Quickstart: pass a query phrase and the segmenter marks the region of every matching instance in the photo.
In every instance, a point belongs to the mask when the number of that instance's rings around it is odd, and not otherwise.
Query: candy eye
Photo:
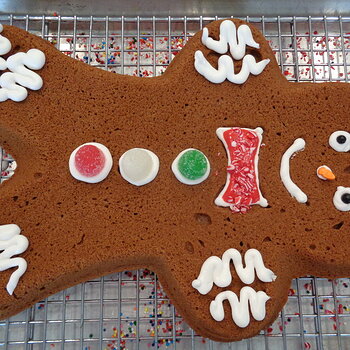
[[[210,165],[209,161],[205,155],[200,151],[196,149],[189,148],[179,153],[175,159],[172,164],[172,170],[176,178],[181,182],[188,185],[195,185],[200,183],[207,179],[209,175],[210,171]]]
[[[344,131],[337,131],[332,133],[329,139],[329,144],[335,151],[340,152],[348,152],[350,149],[350,135],[348,132]]]
[[[71,155],[69,161],[69,169],[72,176],[77,180],[89,183],[97,183],[105,179],[108,175],[112,167],[113,163],[112,157],[110,152],[107,147],[99,143],[85,143],[74,150]]]
[[[345,187],[339,186],[336,191],[333,198],[333,202],[336,208],[341,211],[350,211],[350,189],[349,187]]]
[[[121,175],[125,180],[132,184],[136,186],[141,186],[151,182],[157,176],[159,169],[159,159],[156,154],[149,150],[141,148],[134,148],[127,151],[120,157],[119,162],[119,167]]]

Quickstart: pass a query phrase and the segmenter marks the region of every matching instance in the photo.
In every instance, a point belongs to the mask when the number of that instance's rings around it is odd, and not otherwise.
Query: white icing
[[[15,258],[11,258],[15,255],[18,255],[23,253],[27,249],[29,244],[28,239],[24,236],[20,234],[21,230],[17,225],[13,224],[6,225],[0,225],[0,251],[2,251],[0,254],[0,271],[4,271],[17,266],[17,270],[12,273],[7,285],[6,288],[9,294],[12,295],[18,283],[20,278],[25,272],[27,268],[27,262],[22,258],[17,257]]]
[[[340,152],[348,152],[350,149],[350,135],[348,132],[344,131],[335,131],[337,132],[333,132],[329,138],[329,144],[335,151]],[[342,144],[338,143],[337,138],[337,137],[341,136],[345,136],[346,140],[345,143]]]
[[[231,57],[227,55],[223,55],[219,57],[218,64],[218,69],[216,69],[207,61],[202,52],[198,50],[195,53],[195,69],[209,81],[216,84],[221,83],[226,79],[233,83],[238,84],[243,84],[248,78],[250,74],[259,75],[270,61],[269,59],[265,59],[257,63],[255,59],[252,55],[247,55],[243,58],[242,65],[240,72],[236,74],[234,72],[234,63]]]
[[[301,138],[297,138],[294,142],[285,152],[282,157],[280,169],[280,176],[283,183],[285,187],[292,197],[293,197],[300,203],[306,203],[308,198],[306,194],[293,182],[290,176],[290,160],[293,154],[304,149],[305,147],[305,140]]]
[[[343,194],[349,193],[350,195],[350,187],[348,187],[338,186],[333,198],[333,201],[335,208],[341,211],[350,211],[350,204],[344,203],[341,198]]]
[[[154,180],[158,173],[159,169],[159,159],[156,154],[149,150],[141,148],[134,148],[127,151],[120,157],[119,162],[119,167],[121,175],[125,180],[132,184],[136,186],[141,186],[149,183]]]
[[[8,53],[11,49],[11,42],[5,37],[1,35],[0,36],[0,55],[3,55]],[[6,70],[7,68],[6,60],[1,57],[0,58],[0,70]],[[3,27],[0,23],[0,34],[3,30]]]
[[[323,176],[319,173],[319,170],[322,168],[324,168],[332,172],[332,171],[328,166],[324,165],[320,166],[319,166],[316,171],[317,177],[318,177],[323,180],[329,180]]]
[[[244,328],[248,326],[250,322],[249,306],[253,318],[258,321],[262,321],[266,315],[266,303],[270,298],[265,292],[261,291],[256,292],[253,288],[246,286],[240,290],[240,300],[234,292],[230,291],[225,291],[218,294],[210,304],[210,315],[217,321],[222,321],[225,315],[223,305],[223,300],[229,300],[233,322],[239,327]]]
[[[200,273],[197,279],[193,280],[192,285],[200,293],[204,295],[210,292],[214,284],[220,287],[226,287],[230,285],[232,281],[232,277],[230,269],[230,261],[232,260],[234,266],[237,274],[241,281],[246,284],[250,284],[255,280],[255,271],[258,278],[263,282],[271,282],[276,279],[276,275],[271,270],[266,268],[264,264],[263,259],[259,251],[255,249],[249,249],[245,254],[244,259],[246,267],[243,267],[241,253],[237,250],[232,248],[228,250],[223,254],[222,259],[216,256],[211,256],[204,262],[201,268]]]
[[[246,46],[250,46],[259,49],[260,47],[258,43],[254,39],[251,30],[248,25],[243,24],[239,26],[237,31],[235,23],[229,20],[226,20],[221,23],[220,28],[219,40],[217,41],[209,37],[209,33],[207,28],[203,28],[202,39],[202,43],[208,48],[220,54],[225,54],[228,50],[228,45],[229,45],[231,56],[236,60],[240,60],[244,57],[246,50]]]
[[[78,147],[71,153],[69,161],[69,169],[72,176],[77,180],[89,183],[96,183],[100,182],[106,178],[110,172],[113,165],[113,161],[112,156],[110,152],[107,147],[99,143],[91,142],[90,143],[86,143]],[[86,145],[92,145],[96,147],[103,152],[105,158],[105,162],[104,167],[100,173],[94,176],[88,177],[81,174],[77,169],[75,165],[75,156],[77,152],[81,147]]]
[[[22,101],[26,98],[28,93],[26,88],[33,90],[39,90],[43,84],[42,78],[30,69],[36,70],[41,69],[45,63],[45,56],[43,52],[37,49],[30,49],[27,53],[21,52],[11,56],[6,60],[7,67],[11,72],[3,73],[0,78],[0,102],[6,101],[8,99],[18,102]]]
[[[260,199],[258,202],[254,203],[263,207],[268,207],[268,202],[262,195],[259,185],[258,161],[259,159],[259,151],[262,139],[263,130],[260,126],[255,129],[243,128],[240,129],[252,131],[256,133],[258,137],[259,142],[258,147],[254,161],[254,165],[256,176],[256,180],[257,186],[259,193]],[[215,200],[215,204],[219,206],[226,207],[230,207],[233,203],[228,203],[223,200],[223,196],[227,189],[230,184],[230,174],[228,171],[227,174],[226,183],[223,189]],[[223,135],[225,131],[232,129],[233,128],[222,128],[217,128],[216,133],[218,137],[221,141],[224,144],[228,159],[228,166],[230,166],[232,160],[225,140]]]
[[[210,173],[210,164],[208,159],[204,154],[204,153],[196,149],[192,148],[188,148],[179,153],[177,157],[174,160],[172,164],[171,168],[177,180],[184,184],[189,185],[196,185],[201,183],[207,179]],[[204,175],[200,178],[193,180],[185,178],[181,173],[178,168],[178,163],[180,159],[183,154],[191,150],[195,150],[201,152],[205,158],[207,162],[207,169]]]

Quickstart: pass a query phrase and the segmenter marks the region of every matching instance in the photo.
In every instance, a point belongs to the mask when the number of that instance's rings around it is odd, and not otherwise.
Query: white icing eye
[[[209,175],[210,171],[210,165],[209,161],[205,155],[200,151],[196,149],[190,148],[179,153],[179,154],[175,159],[172,164],[172,170],[176,178],[181,182],[188,185],[195,185],[200,183],[207,179]]]
[[[134,148],[127,151],[120,157],[119,162],[119,167],[121,175],[125,180],[132,184],[136,186],[141,186],[151,182],[157,176],[159,169],[159,159],[156,154],[149,150],[141,148]]]
[[[329,139],[329,144],[335,151],[340,152],[348,152],[350,149],[350,134],[346,131],[337,131],[332,133]]]
[[[105,179],[108,175],[112,167],[113,163],[112,157],[110,152],[107,147],[99,143],[86,143],[76,148],[72,153],[69,160],[69,169],[72,176],[77,180],[89,183],[96,183],[100,182]]]
[[[349,187],[345,187],[339,186],[336,191],[333,198],[333,202],[336,208],[341,211],[350,211],[350,189]]]

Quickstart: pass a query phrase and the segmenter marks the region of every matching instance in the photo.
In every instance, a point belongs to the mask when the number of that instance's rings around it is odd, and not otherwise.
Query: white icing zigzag
[[[241,71],[235,75],[234,68],[234,63],[231,57],[227,55],[221,56],[218,61],[218,69],[213,68],[200,50],[195,52],[195,69],[209,81],[216,84],[221,83],[227,79],[231,82],[237,84],[243,84],[248,78],[250,74],[257,75],[261,73],[270,61],[269,59],[265,59],[257,63],[255,59],[252,55],[245,55],[247,45],[256,48],[260,48],[259,44],[254,41],[250,28],[246,25],[241,25],[236,32],[236,26],[232,21],[226,20],[221,23],[220,28],[220,39],[216,41],[209,37],[208,29],[204,27],[202,37],[202,44],[218,53],[223,54],[227,52],[229,46],[231,55],[235,60],[239,60],[243,59]]]
[[[246,50],[246,46],[250,46],[259,49],[260,47],[258,43],[254,39],[250,30],[249,26],[245,25],[240,25],[236,31],[235,23],[229,20],[226,20],[221,23],[220,27],[220,31],[219,40],[217,41],[209,37],[209,33],[207,28],[203,29],[202,39],[202,43],[208,48],[220,54],[225,54],[228,50],[228,45],[229,45],[231,56],[236,60],[240,60],[244,57]]]
[[[0,35],[0,55],[3,55],[8,53],[11,49],[11,42],[6,38],[4,36]],[[1,56],[0,58],[0,70],[5,70],[7,67],[6,62]],[[0,23],[0,34],[3,30],[3,27]]]
[[[266,315],[266,311],[265,304],[270,298],[265,292],[261,291],[257,292],[249,286],[245,286],[240,291],[240,300],[234,292],[230,291],[225,291],[218,294],[215,299],[210,304],[210,315],[217,321],[222,321],[225,315],[224,314],[223,301],[227,299],[229,301],[231,308],[232,318],[235,324],[240,327],[243,328],[248,326],[250,322],[249,305],[253,318],[258,321],[262,321]]]
[[[192,284],[193,288],[197,289],[200,293],[204,295],[210,292],[214,284],[220,287],[226,287],[230,285],[232,281],[232,277],[230,269],[230,261],[232,260],[237,274],[243,283],[250,284],[255,280],[255,270],[259,279],[263,282],[271,282],[276,279],[276,275],[271,270],[266,268],[261,255],[259,251],[255,249],[249,249],[245,254],[244,258],[246,267],[243,267],[241,253],[237,250],[232,248],[228,250],[223,254],[222,259],[216,256],[209,257],[203,264],[199,275],[197,279],[193,280]]]
[[[8,99],[18,102],[23,101],[28,95],[26,88],[33,90],[39,90],[43,84],[42,78],[36,73],[29,69],[37,70],[42,68],[45,63],[45,56],[43,52],[37,49],[31,49],[26,53],[21,52],[10,56],[7,60],[7,67],[11,72],[3,73],[0,78],[0,84],[2,88],[0,90],[0,102],[6,101]]]
[[[0,271],[4,271],[14,267],[18,267],[16,271],[13,272],[6,287],[9,294],[12,295],[17,285],[20,278],[25,272],[27,268],[27,262],[22,258],[17,257],[15,258],[11,258],[15,255],[18,255],[23,253],[27,249],[29,244],[28,240],[24,235],[20,235],[21,229],[17,225],[13,224],[6,225],[0,225],[0,251],[4,251],[0,255]]]
[[[33,90],[39,90],[43,84],[42,78],[36,73],[30,70],[39,70],[45,65],[45,56],[43,52],[37,49],[30,49],[27,53],[21,52],[10,56],[6,61],[0,57],[0,70],[4,70],[8,69],[12,72],[3,73],[0,78],[0,102],[4,102],[8,99],[18,102],[22,101],[27,97],[28,93],[26,88]],[[11,50],[11,44],[8,39],[0,35],[0,55],[3,55],[7,53]],[[0,24],[0,32],[2,32],[3,28]]]
[[[205,58],[202,52],[198,50],[195,53],[195,67],[198,72],[211,82],[216,84],[221,83],[226,79],[233,83],[238,84],[243,84],[248,78],[250,74],[259,75],[270,61],[269,59],[265,59],[257,63],[255,59],[252,55],[246,55],[243,59],[242,67],[239,73],[235,74],[234,71],[234,63],[231,57],[227,55],[221,56],[218,61],[218,69],[213,68],[209,62]]]

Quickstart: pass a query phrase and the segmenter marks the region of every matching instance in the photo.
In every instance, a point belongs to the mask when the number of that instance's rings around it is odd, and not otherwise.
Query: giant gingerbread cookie
[[[0,40],[1,68],[4,72],[0,79],[0,143],[18,161],[18,168],[13,178],[0,186],[0,286],[0,318],[9,317],[53,293],[86,280],[120,270],[146,267],[156,271],[164,288],[184,318],[199,334],[221,341],[231,341],[253,336],[273,322],[286,301],[291,279],[308,274],[332,278],[350,275],[350,259],[342,247],[348,236],[350,202],[349,171],[350,128],[347,120],[350,107],[350,86],[342,83],[288,83],[281,74],[267,41],[254,27],[239,20],[214,21],[191,39],[162,76],[148,79],[119,75],[92,68],[65,56],[45,41],[14,27],[5,26]]]

